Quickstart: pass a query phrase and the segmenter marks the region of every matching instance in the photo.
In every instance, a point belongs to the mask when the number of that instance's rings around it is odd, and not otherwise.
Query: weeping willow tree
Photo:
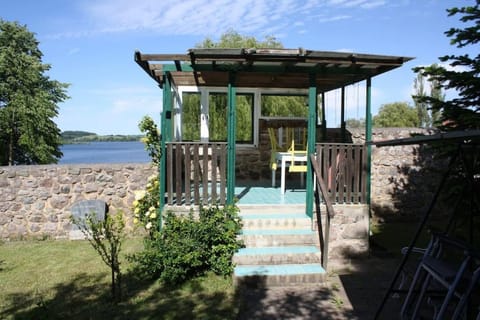
[[[307,96],[268,95],[263,95],[261,103],[261,117],[306,117],[308,113],[308,109],[306,106]],[[210,92],[208,99],[208,120],[209,140],[214,141],[226,141],[227,137],[227,94],[224,92]],[[260,41],[252,37],[241,35],[234,31],[230,30],[223,34],[217,43],[209,37],[195,46],[198,48],[283,48],[283,45],[272,36],[267,36],[264,40]],[[196,141],[200,140],[201,130],[200,126],[201,120],[201,108],[200,93],[194,92],[183,93],[182,100],[182,131],[183,139]],[[254,107],[254,94],[237,93],[236,98],[236,139],[237,143],[252,143],[254,139],[253,135]]]
[[[305,117],[308,115],[307,100],[307,96],[291,96],[269,95],[262,95],[261,113],[263,117]]]
[[[188,93],[184,93],[182,97],[183,102],[182,103],[183,107],[182,114],[182,128],[183,140],[190,141],[196,141],[200,140],[200,118],[201,114],[199,106],[200,106],[200,93],[194,93],[190,92]]]

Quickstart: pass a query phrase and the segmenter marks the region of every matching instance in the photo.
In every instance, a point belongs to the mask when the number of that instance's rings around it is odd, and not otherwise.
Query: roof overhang
[[[321,92],[327,91],[349,85],[386,72],[399,67],[413,58],[407,57],[378,55],[293,49],[190,49],[187,54],[144,54],[137,51],[135,55],[135,61],[162,87],[165,80],[164,76],[170,76],[175,86],[224,87],[230,83],[232,74],[234,74],[234,86],[239,87],[268,88],[307,88],[313,85]]]

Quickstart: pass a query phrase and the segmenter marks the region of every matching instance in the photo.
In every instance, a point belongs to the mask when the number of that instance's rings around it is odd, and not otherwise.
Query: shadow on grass
[[[129,274],[123,275],[124,293],[123,301],[115,305],[111,299],[109,283],[105,282],[105,274],[94,275],[82,273],[67,283],[60,284],[51,289],[47,297],[34,292],[18,294],[11,294],[7,297],[9,308],[0,313],[0,318],[5,319],[233,319],[232,315],[236,314],[233,294],[220,290],[216,290],[205,287],[205,279],[195,279],[179,287],[165,287],[154,281],[141,281]]]
[[[212,284],[217,278],[208,276],[192,280],[179,287],[167,287],[153,281],[140,281],[132,274],[125,274],[123,278],[123,301],[117,304],[112,303],[107,273],[91,274],[81,273],[69,281],[55,286],[46,293],[30,292],[19,294],[11,294],[6,296],[8,308],[0,313],[1,319],[239,319],[365,319],[356,315],[363,310],[361,305],[370,294],[360,290],[366,288],[366,283],[373,283],[372,278],[365,278],[363,273],[356,273],[340,278],[343,284],[335,284],[329,280],[324,284],[316,285],[265,289],[265,280],[258,276],[248,287],[240,282],[234,289]],[[347,303],[341,285],[345,286],[348,296],[354,308],[346,308]],[[362,286],[356,286],[356,279],[363,281]],[[349,296],[353,291],[357,296]]]

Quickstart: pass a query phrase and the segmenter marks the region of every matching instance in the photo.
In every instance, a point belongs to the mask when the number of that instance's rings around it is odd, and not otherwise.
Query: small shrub
[[[159,279],[163,282],[170,285],[179,284],[187,280],[206,273],[208,271],[212,271],[219,275],[229,275],[233,272],[232,256],[241,246],[241,242],[237,238],[241,226],[237,208],[232,206],[223,208],[216,206],[205,209],[201,207],[199,219],[195,219],[192,213],[186,216],[178,216],[171,212],[166,214],[162,230],[145,239],[145,247],[143,251],[128,258],[135,264],[135,270],[140,276]]]
[[[72,218],[72,222],[77,225],[86,238],[95,250],[100,256],[102,260],[111,270],[111,288],[112,298],[116,301],[121,300],[121,274],[119,256],[121,249],[122,243],[125,237],[124,231],[125,225],[122,211],[119,211],[113,215],[107,214],[104,221],[98,221],[95,213],[90,213],[85,216],[85,220]]]

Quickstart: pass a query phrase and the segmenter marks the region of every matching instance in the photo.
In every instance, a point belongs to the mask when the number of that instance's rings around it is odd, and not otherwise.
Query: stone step
[[[252,212],[247,214],[244,213],[240,214],[244,230],[257,229],[303,229],[312,227],[312,223],[310,218],[303,213],[256,213]]]
[[[245,247],[262,247],[285,246],[295,246],[314,245],[318,245],[318,238],[316,232],[311,230],[309,227],[305,229],[294,229],[290,230],[278,229],[265,229],[261,230],[253,229],[244,229],[239,237],[244,243]]]
[[[235,267],[234,274],[234,281],[236,286],[244,286],[262,288],[297,285],[314,285],[324,282],[326,275],[326,271],[317,263],[310,264],[293,264],[271,265],[244,265]]]
[[[237,265],[266,265],[285,264],[320,263],[321,255],[319,249],[315,246],[284,246],[282,247],[253,247],[241,248],[233,257],[233,262]]]

